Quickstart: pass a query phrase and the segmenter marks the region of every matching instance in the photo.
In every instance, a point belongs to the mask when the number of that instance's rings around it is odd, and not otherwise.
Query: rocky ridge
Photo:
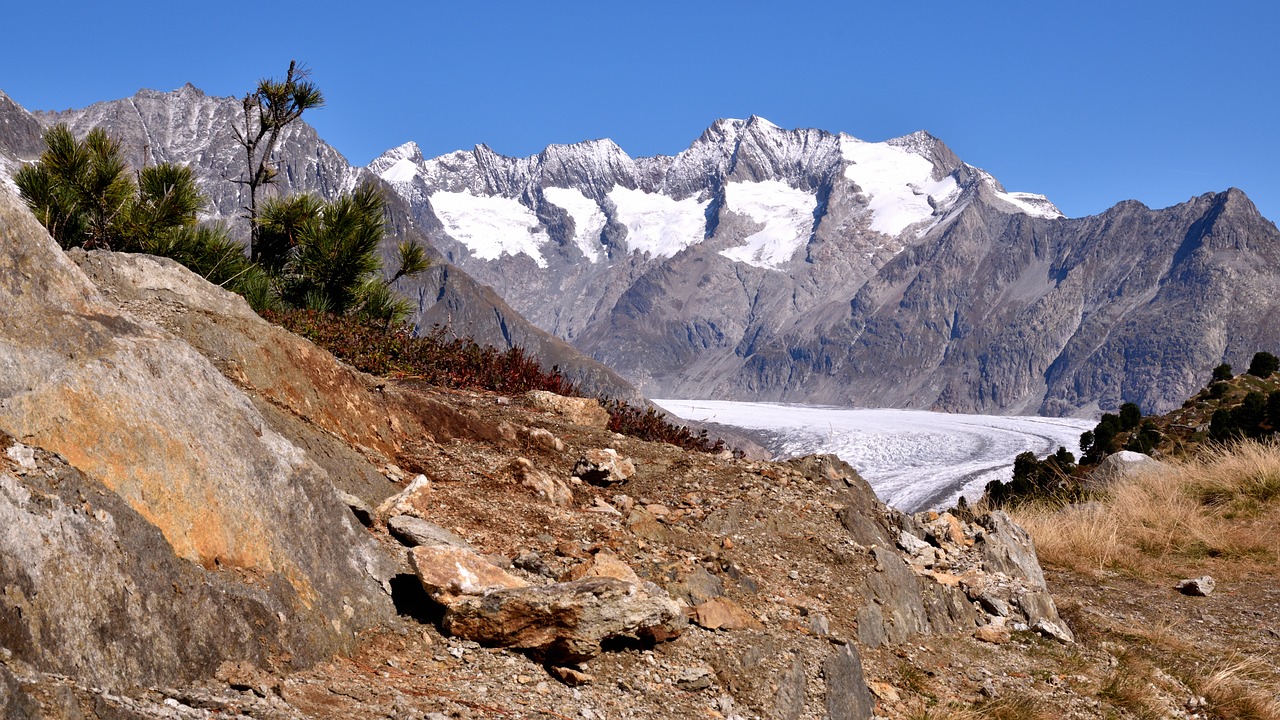
[[[991,175],[960,160],[945,144],[923,131],[877,144],[817,130],[786,130],[757,117],[717,121],[686,149],[672,157],[632,158],[608,139],[553,146],[530,158],[505,157],[484,146],[427,159],[413,142],[388,151],[364,169],[354,169],[301,125],[280,153],[288,188],[336,192],[364,173],[380,178],[398,193],[397,232],[421,232],[451,265],[500,292],[506,310],[451,269],[404,292],[420,301],[420,326],[452,321],[494,344],[531,343],[549,362],[579,372],[564,341],[604,364],[581,373],[587,383],[605,382],[607,365],[650,395],[850,404],[980,412],[1091,414],[1132,400],[1151,413],[1174,408],[1218,362],[1242,363],[1253,351],[1280,343],[1269,317],[1275,310],[1277,231],[1238,190],[1209,194],[1160,211],[1127,201],[1096,217],[1067,219],[1043,196],[1006,191]],[[235,214],[229,136],[212,133],[211,119],[235,111],[234,99],[209,98],[190,87],[40,117],[80,128],[101,124],[124,136],[135,153],[194,163],[224,218]],[[437,300],[455,292],[469,301],[437,309]],[[521,315],[550,336],[533,332]]]

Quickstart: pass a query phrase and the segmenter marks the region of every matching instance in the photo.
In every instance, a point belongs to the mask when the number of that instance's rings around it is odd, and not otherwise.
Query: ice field
[[[857,469],[884,501],[907,512],[952,505],[962,493],[968,500],[976,500],[989,480],[1011,478],[1013,460],[1020,452],[1031,451],[1042,457],[1062,446],[1079,456],[1079,436],[1097,424],[1093,419],[971,415],[888,409],[862,409],[765,403],[695,400],[657,400],[653,401],[677,417],[740,427],[764,434],[768,449],[781,457],[819,453],[834,453]]]

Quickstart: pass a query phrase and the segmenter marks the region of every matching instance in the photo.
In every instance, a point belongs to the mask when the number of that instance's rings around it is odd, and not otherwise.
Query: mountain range
[[[625,395],[630,383],[648,396],[761,400],[999,413],[1094,414],[1133,400],[1149,412],[1167,411],[1204,384],[1212,367],[1224,361],[1243,366],[1255,350],[1280,348],[1276,298],[1280,297],[1280,233],[1239,190],[1210,193],[1159,211],[1128,200],[1095,217],[1067,218],[1044,196],[1006,190],[992,175],[959,159],[943,142],[924,131],[878,143],[813,129],[787,130],[755,117],[718,120],[677,155],[633,159],[609,139],[551,146],[531,158],[508,158],[484,146],[427,159],[414,142],[389,150],[364,168],[354,167],[303,122],[290,127],[280,150],[280,190],[338,194],[366,178],[386,183],[395,237],[420,235],[439,253],[432,276],[400,289],[418,302],[418,326],[444,324],[496,344],[520,344],[592,388]],[[8,169],[38,153],[38,129],[61,121],[80,134],[99,126],[121,139],[133,162],[170,161],[191,164],[211,200],[209,216],[234,221],[239,211],[237,149],[228,125],[240,102],[187,87],[168,93],[150,91],[77,110],[29,114],[0,94],[0,161]]]

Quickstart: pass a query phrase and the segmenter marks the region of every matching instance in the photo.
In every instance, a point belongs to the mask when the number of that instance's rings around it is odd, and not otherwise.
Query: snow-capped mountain
[[[718,120],[692,146],[674,157],[632,158],[610,140],[551,146],[533,158],[505,158],[484,146],[427,160],[413,142],[391,149],[368,166],[412,202],[429,205],[450,237],[475,258],[487,261],[523,254],[541,269],[550,266],[546,254],[562,254],[569,262],[611,263],[627,254],[666,259],[692,246],[718,238],[721,256],[757,267],[781,270],[809,243],[821,218],[817,208],[839,184],[855,198],[848,220],[862,220],[862,229],[894,239],[915,239],[942,223],[983,185],[1006,210],[1050,219],[1063,216],[1043,195],[1006,192],[992,176],[957,160],[938,140],[923,132],[877,144],[815,130],[786,131],[756,116],[747,120]],[[734,237],[716,238],[722,214],[738,217],[760,228]]]
[[[1254,350],[1280,345],[1280,331],[1264,320],[1275,308],[1280,236],[1239,191],[1211,194],[1159,212],[1128,201],[1095,218],[1068,219],[1043,195],[1006,191],[992,175],[959,159],[946,145],[924,131],[878,143],[818,130],[788,130],[754,117],[715,122],[688,148],[672,157],[632,158],[608,139],[551,147],[531,158],[505,158],[484,146],[427,159],[412,142],[387,152],[368,167],[406,199],[448,259],[495,288],[526,317],[618,370],[648,394],[1005,412],[1088,413],[1136,400],[1148,410],[1166,409],[1202,385],[1208,369],[1225,360],[1243,364]]]
[[[1209,194],[1160,211],[1127,201],[1098,216],[1069,220],[1044,196],[1006,190],[992,175],[959,159],[944,143],[923,131],[878,143],[813,129],[788,130],[756,117],[716,121],[686,149],[673,156],[633,158],[609,139],[550,146],[535,156],[511,159],[483,146],[428,159],[412,141],[386,152],[366,168],[354,168],[301,123],[281,147],[282,188],[332,195],[371,175],[386,183],[395,197],[391,216],[397,233],[421,233],[452,264],[501,295],[509,309],[463,311],[461,297],[488,297],[475,289],[442,306],[440,287],[410,289],[434,323],[466,316],[483,338],[501,344],[531,341],[541,348],[554,339],[520,325],[515,312],[622,374],[649,395],[925,408],[983,412],[1090,413],[1134,400],[1150,411],[1167,409],[1201,386],[1211,367],[1224,361],[1243,366],[1255,350],[1280,348],[1280,327],[1270,321],[1280,310],[1280,234],[1238,190]],[[43,122],[68,122],[79,132],[104,125],[137,156],[192,163],[214,201],[213,215],[230,218],[238,213],[233,139],[221,129],[239,102],[186,88],[170,93],[141,92],[133,98],[40,117]]]

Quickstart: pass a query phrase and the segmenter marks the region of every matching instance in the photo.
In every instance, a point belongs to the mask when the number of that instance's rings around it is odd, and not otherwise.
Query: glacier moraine
[[[1097,424],[1093,419],[953,414],[908,410],[872,409],[747,402],[661,399],[653,401],[677,417],[744,428],[764,437],[767,449],[781,457],[818,453],[834,453],[856,468],[885,502],[908,512],[950,506],[963,494],[970,502],[979,498],[987,481],[1011,479],[1014,457],[1028,450],[1041,457],[1063,447],[1078,455],[1080,434]]]

